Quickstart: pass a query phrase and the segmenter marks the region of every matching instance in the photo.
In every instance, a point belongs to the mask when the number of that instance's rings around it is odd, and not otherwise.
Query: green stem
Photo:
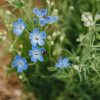
[[[32,87],[27,78],[24,72],[22,74],[24,78],[27,83],[27,84],[31,89]]]

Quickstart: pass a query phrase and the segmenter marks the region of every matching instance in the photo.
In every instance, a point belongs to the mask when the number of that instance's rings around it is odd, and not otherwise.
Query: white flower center
[[[21,61],[17,62],[21,65],[23,65],[23,62]]]

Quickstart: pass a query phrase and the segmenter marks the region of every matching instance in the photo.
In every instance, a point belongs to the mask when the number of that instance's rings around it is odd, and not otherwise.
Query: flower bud
[[[51,45],[54,45],[54,41],[50,41]]]
[[[49,34],[47,38],[49,40],[51,40],[51,36]]]

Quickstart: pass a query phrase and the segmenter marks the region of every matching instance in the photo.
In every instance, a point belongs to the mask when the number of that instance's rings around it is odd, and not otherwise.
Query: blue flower
[[[58,20],[58,16],[47,16],[45,20],[47,24],[48,23],[51,24]]]
[[[20,55],[17,55],[14,59],[12,63],[12,67],[15,67],[13,68],[17,67],[17,72],[21,73],[23,70],[27,70],[28,66],[26,59],[21,57]]]
[[[41,46],[43,46],[45,44],[44,39],[46,39],[46,33],[44,31],[40,32],[39,32],[38,28],[35,28],[30,34],[29,39],[31,40],[31,44],[34,46],[38,45],[37,44]]]
[[[13,33],[17,35],[18,35],[18,36],[22,34],[22,33],[26,27],[26,25],[23,21],[22,18],[20,18],[15,22],[13,24],[13,28],[14,26]]]
[[[41,26],[43,26],[47,24],[51,24],[58,20],[58,16],[47,16],[47,9],[41,9],[39,10],[38,8],[34,8],[33,11],[34,14],[39,18],[39,22]]]
[[[34,8],[33,11],[33,13],[39,17],[40,18],[41,18],[47,15],[47,9],[41,9],[39,10],[38,8]]]
[[[29,56],[31,56],[31,61],[35,63],[39,60],[41,62],[45,61],[44,60],[43,55],[42,57],[42,53],[44,49],[45,48],[38,48],[38,46],[32,46],[32,50],[29,51]]]
[[[58,61],[55,65],[55,67],[60,68],[66,68],[70,66],[70,64],[68,58],[64,58],[60,57],[58,60]]]

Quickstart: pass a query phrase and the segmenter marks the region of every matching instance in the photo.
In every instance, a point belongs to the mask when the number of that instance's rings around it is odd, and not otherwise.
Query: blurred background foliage
[[[53,25],[46,26],[45,31],[46,31],[48,36],[47,38],[47,42],[45,47],[48,52],[48,54],[45,58],[45,62],[41,63],[34,64],[30,64],[29,68],[25,73],[20,75],[21,74],[16,73],[18,76],[20,81],[24,83],[23,90],[25,92],[31,92],[35,93],[37,100],[100,100],[100,23],[98,20],[97,22],[99,26],[95,26],[91,27],[88,28],[84,26],[83,22],[81,20],[81,15],[85,12],[91,12],[94,20],[96,13],[100,13],[100,0],[4,0],[8,3],[0,7],[0,15],[2,19],[3,20],[0,20],[4,25],[5,30],[7,33],[2,35],[5,36],[6,34],[6,39],[1,40],[1,43],[8,39],[10,40],[10,44],[8,40],[8,42],[7,49],[6,47],[5,53],[10,53],[13,57],[18,53],[20,53],[28,59],[28,63],[30,60],[28,53],[29,49],[31,49],[31,45],[30,45],[28,36],[29,32],[23,32],[26,33],[21,36],[22,37],[16,38],[12,33],[12,24],[17,18],[22,17],[27,24],[27,29],[30,30],[38,26],[34,23],[34,15],[31,10],[35,7],[42,8],[48,8],[48,14],[51,15],[57,15],[59,16],[59,20],[58,22],[53,24]],[[68,57],[72,63],[72,65],[69,69],[59,70],[55,69],[54,65],[56,62],[58,57],[63,55]],[[9,73],[13,72],[14,68],[13,70],[10,66],[8,73]],[[51,60],[49,57],[51,53]]]

